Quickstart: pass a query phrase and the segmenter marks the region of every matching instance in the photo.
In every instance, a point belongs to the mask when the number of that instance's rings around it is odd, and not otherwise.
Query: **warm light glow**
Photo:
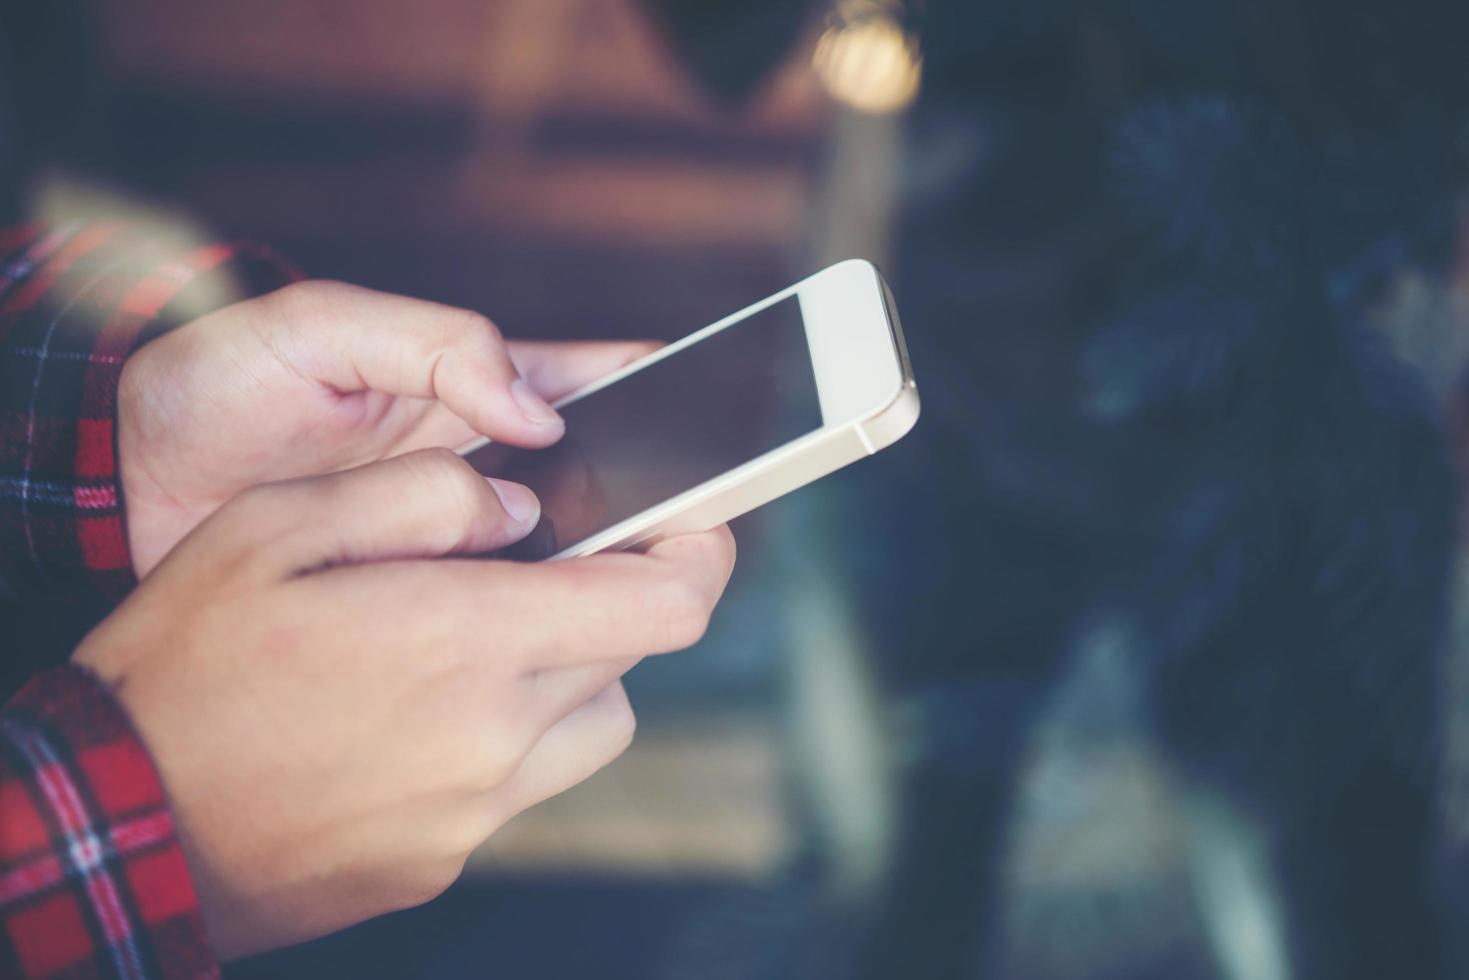
[[[831,97],[862,112],[880,114],[898,112],[912,103],[920,87],[922,62],[913,39],[889,16],[877,16],[829,27],[818,41],[813,56],[813,69]]]

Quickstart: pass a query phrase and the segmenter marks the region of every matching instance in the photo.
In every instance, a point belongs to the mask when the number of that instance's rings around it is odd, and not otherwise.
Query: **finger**
[[[669,539],[645,554],[609,553],[577,559],[518,566],[529,575],[523,604],[531,623],[547,624],[555,617],[555,627],[542,629],[531,647],[531,669],[622,659],[684,650],[701,640],[732,571],[735,554],[733,538],[725,527],[715,531]]]
[[[262,298],[263,326],[274,349],[292,369],[339,392],[378,391],[398,396],[437,400],[482,435],[517,446],[541,447],[557,441],[565,424],[528,382],[522,380],[495,325],[481,315],[457,308],[338,283],[308,282],[294,285]]]
[[[495,791],[496,805],[505,808],[498,819],[505,820],[579,784],[618,758],[632,742],[636,727],[636,718],[622,684],[615,681],[550,729],[531,750],[509,781]]]
[[[267,573],[296,572],[352,562],[484,553],[507,546],[525,536],[538,521],[540,506],[532,491],[522,485],[482,477],[455,454],[446,450],[426,450],[317,478],[266,485],[247,492],[221,512],[222,519],[237,523]]]
[[[405,646],[420,643],[425,624],[432,624],[445,650],[483,651],[492,637],[506,637],[483,662],[487,669],[523,675],[546,669],[628,660],[687,648],[700,640],[727,581],[734,558],[733,540],[724,529],[670,540],[647,554],[619,553],[555,562],[532,563],[451,560],[356,564],[314,576],[301,587],[320,589],[320,601],[357,611],[350,619],[376,643]],[[412,615],[383,618],[384,607],[412,609]]]
[[[544,342],[508,341],[507,348],[512,361],[530,386],[545,399],[553,402],[657,349],[660,343],[649,341],[623,342]],[[418,421],[394,446],[396,453],[434,447],[459,448],[479,440],[480,433],[441,404],[433,404]],[[500,446],[497,451],[510,452],[509,447]],[[480,472],[488,472],[484,466],[479,466]]]
[[[735,540],[726,525],[712,531],[669,538],[643,553],[606,553],[558,562],[540,563],[531,567],[548,578],[552,588],[543,594],[549,602],[557,601],[557,585],[565,596],[575,596],[588,589],[606,596],[606,603],[584,605],[585,613],[566,623],[568,630],[541,643],[536,667],[593,662],[674,652],[695,645],[706,632],[711,616],[728,583],[736,557]]]
[[[663,345],[659,341],[581,342],[510,341],[507,346],[512,361],[526,380],[541,396],[553,402],[651,353]]]
[[[466,636],[483,637],[513,618],[518,641],[508,655],[518,658],[517,668],[526,671],[630,659],[688,648],[700,640],[726,584],[734,561],[734,541],[725,527],[715,531],[671,539],[645,554],[621,553],[534,564],[502,562],[440,562],[421,570],[424,613],[443,623],[463,623]]]

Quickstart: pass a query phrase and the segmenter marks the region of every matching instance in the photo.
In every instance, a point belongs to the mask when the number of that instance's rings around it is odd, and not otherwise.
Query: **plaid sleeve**
[[[218,967],[208,947],[189,872],[175,833],[158,774],[120,707],[96,679],[78,668],[66,667],[38,675],[0,711],[0,975],[30,978],[188,978],[217,976]]]
[[[221,306],[296,279],[295,273],[264,250],[225,245],[182,245],[113,225],[0,230],[0,577],[36,617],[61,608],[86,616],[113,603],[135,583],[128,552],[114,435],[118,383],[127,354],[156,334]],[[193,887],[154,765],[118,703],[84,670],[63,667],[35,675],[0,711],[0,977],[199,977],[219,974],[204,937]],[[24,678],[57,658],[9,631],[0,643],[0,678]]]
[[[0,232],[0,376],[0,573],[16,593],[91,593],[113,603],[136,584],[128,551],[115,450],[116,394],[124,360],[131,351],[157,333],[231,301],[284,284],[297,276],[264,250],[227,244],[184,245],[111,224],[53,228],[21,228]]]

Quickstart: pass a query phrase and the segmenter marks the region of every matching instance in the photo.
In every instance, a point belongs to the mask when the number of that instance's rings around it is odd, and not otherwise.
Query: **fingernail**
[[[516,379],[511,386],[511,392],[513,397],[525,418],[535,424],[543,425],[561,423],[561,418],[549,404],[530,387],[524,379]]]
[[[538,519],[540,512],[540,504],[534,493],[527,487],[517,483],[493,478],[486,478],[491,488],[495,493],[507,514],[520,525],[533,525]]]

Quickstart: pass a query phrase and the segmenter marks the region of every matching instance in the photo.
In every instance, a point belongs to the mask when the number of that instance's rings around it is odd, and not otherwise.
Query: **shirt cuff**
[[[259,248],[226,244],[184,245],[119,226],[96,225],[39,229],[15,229],[0,235],[0,252],[9,253],[0,270],[0,564],[15,592],[91,594],[115,603],[136,584],[128,546],[116,448],[117,391],[125,358],[154,335],[226,304],[284,284],[299,276],[276,257]]]
[[[26,977],[118,976],[125,978],[193,978],[218,976],[218,965],[207,943],[194,889],[156,768],[122,708],[96,677],[77,667],[64,667],[35,676],[0,712],[0,975]]]

